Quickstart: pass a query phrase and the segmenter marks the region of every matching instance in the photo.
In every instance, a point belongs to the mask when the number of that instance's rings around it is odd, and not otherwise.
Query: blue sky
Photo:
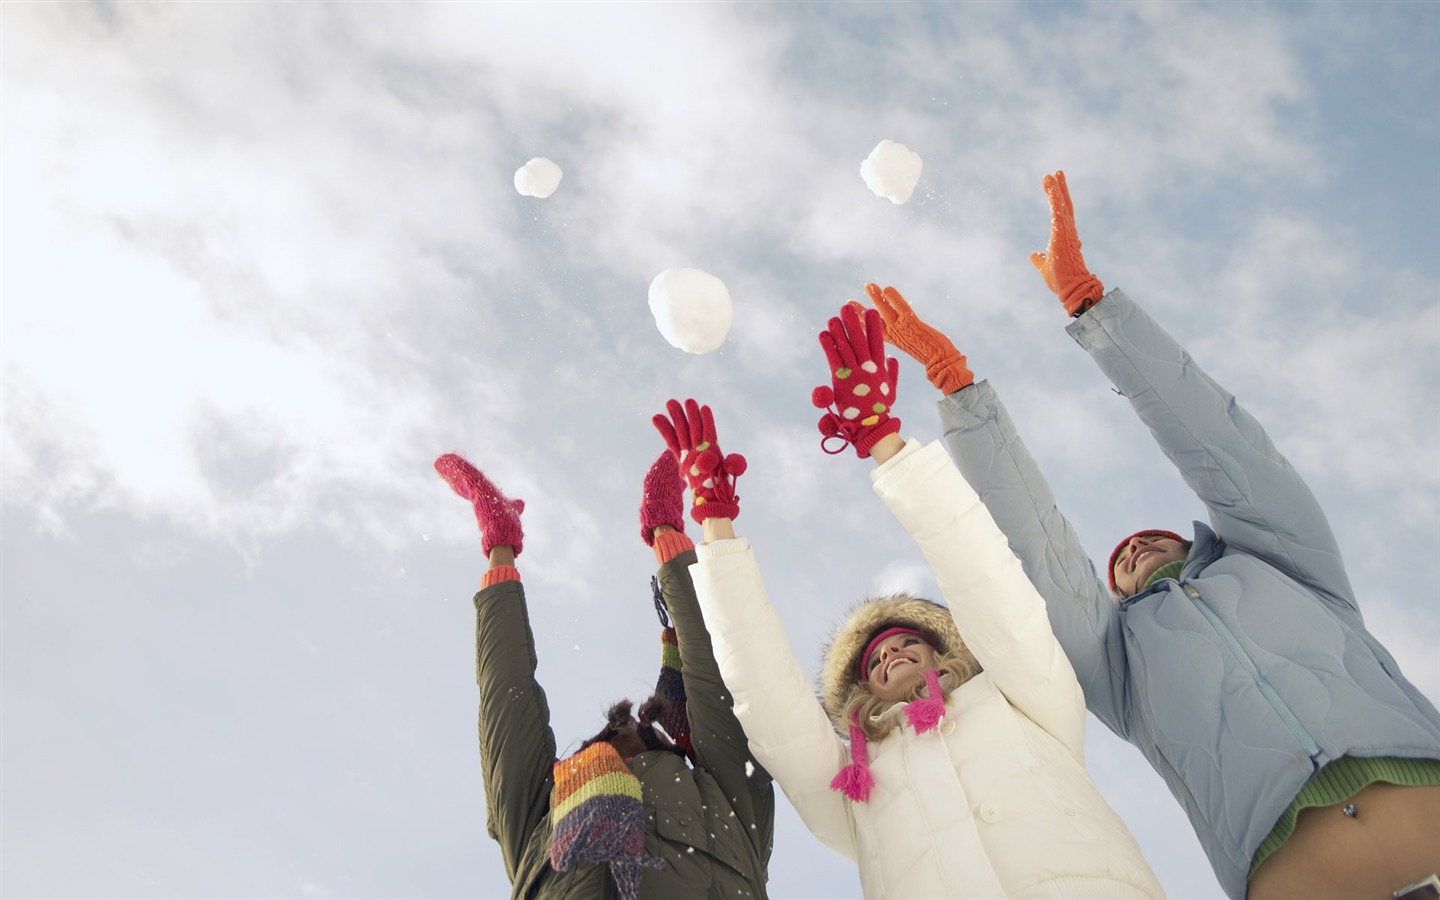
[[[1440,3],[1303,4],[5,4],[3,8],[3,891],[9,897],[495,897],[506,876],[486,834],[474,730],[472,595],[483,567],[472,517],[429,467],[440,452],[461,451],[527,505],[522,569],[561,748],[595,731],[610,700],[647,694],[659,663],[647,582],[654,565],[634,526],[640,477],[662,447],[648,420],[673,395],[711,402],[725,449],[748,456],[738,529],[752,540],[796,652],[814,674],[820,644],[841,609],[878,587],[933,588],[918,552],[869,491],[868,463],[820,454],[808,392],[826,373],[814,333],[868,279],[896,285],[997,386],[1093,556],[1139,526],[1183,528],[1204,512],[1064,328],[1065,318],[1025,259],[1049,234],[1042,174],[1066,170],[1090,268],[1149,308],[1263,423],[1318,494],[1340,538],[1368,623],[1430,698],[1440,697],[1437,530],[1440,526],[1440,292],[1433,275],[1440,150]],[[1174,898],[1221,896],[1178,807],[1138,754],[1090,719],[1088,765]],[[659,271],[684,265],[721,277],[735,302],[735,326],[719,351],[695,357],[668,346],[650,318],[645,289]],[[783,807],[771,873],[775,898],[859,897],[854,867],[817,843]],[[926,166],[913,199],[899,207],[868,192],[857,166],[882,138],[916,149]],[[933,390],[905,361],[897,408],[911,437],[938,437]],[[533,155],[556,160],[566,178],[546,201],[517,195],[511,175]]]

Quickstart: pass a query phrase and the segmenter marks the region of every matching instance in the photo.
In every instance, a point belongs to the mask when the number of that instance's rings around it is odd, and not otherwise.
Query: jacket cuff
[[[1105,332],[1107,323],[1126,311],[1121,307],[1133,307],[1135,302],[1117,287],[1108,292],[1085,313],[1071,321],[1066,330],[1077,343],[1088,350],[1096,343],[1092,335],[1097,331]]]
[[[874,468],[871,472],[872,483],[876,483],[898,467],[904,464],[904,461],[912,456],[920,450],[922,446],[916,438],[909,438],[902,449],[884,463]]]
[[[742,536],[737,538],[702,543],[695,547],[698,561],[706,561],[742,555],[749,550],[748,540]]]

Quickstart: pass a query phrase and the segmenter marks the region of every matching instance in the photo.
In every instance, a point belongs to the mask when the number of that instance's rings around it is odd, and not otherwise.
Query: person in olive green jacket
[[[434,466],[455,492],[473,503],[489,565],[475,599],[480,752],[486,797],[488,834],[500,844],[514,899],[661,900],[764,898],[773,836],[774,800],[771,778],[753,759],[720,675],[688,571],[697,558],[683,525],[683,483],[672,454],[659,457],[646,476],[640,514],[642,536],[662,565],[652,585],[662,626],[662,670],[656,693],[632,716],[629,700],[612,706],[606,726],[570,757],[558,761],[545,692],[535,680],[535,647],[520,576],[514,564],[522,549],[521,500],[508,498],[478,470],[454,453],[439,457]]]

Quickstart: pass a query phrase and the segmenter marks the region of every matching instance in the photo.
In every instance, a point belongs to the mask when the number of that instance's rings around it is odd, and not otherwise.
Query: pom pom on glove
[[[812,405],[828,412],[817,422],[822,438],[821,447],[827,453],[839,453],[852,444],[860,458],[868,458],[871,448],[884,437],[900,431],[901,421],[888,413],[893,405],[898,372],[898,360],[886,357],[884,349],[884,325],[881,312],[851,303],[842,308],[841,316],[830,318],[827,329],[818,336],[830,367],[832,384],[818,386],[812,392]],[[832,451],[826,444],[833,437],[843,442]]]
[[[657,414],[651,419],[678,464],[679,471],[691,490],[693,498],[691,516],[698,524],[709,518],[737,518],[739,511],[738,498],[733,481],[745,472],[747,465],[745,458],[739,454],[723,455],[718,446],[713,415],[708,405],[703,406],[688,398],[683,405],[672,398],[666,405],[668,416]]]

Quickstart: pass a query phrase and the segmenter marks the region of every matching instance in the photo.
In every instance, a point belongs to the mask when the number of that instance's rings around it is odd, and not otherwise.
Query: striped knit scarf
[[[568,870],[576,861],[608,864],[621,900],[638,900],[642,869],[663,867],[664,861],[644,856],[644,817],[640,782],[624,763],[616,750],[607,741],[597,741],[569,758],[555,762],[553,771],[554,783],[551,805],[552,839],[549,856],[552,867],[558,871]]]

